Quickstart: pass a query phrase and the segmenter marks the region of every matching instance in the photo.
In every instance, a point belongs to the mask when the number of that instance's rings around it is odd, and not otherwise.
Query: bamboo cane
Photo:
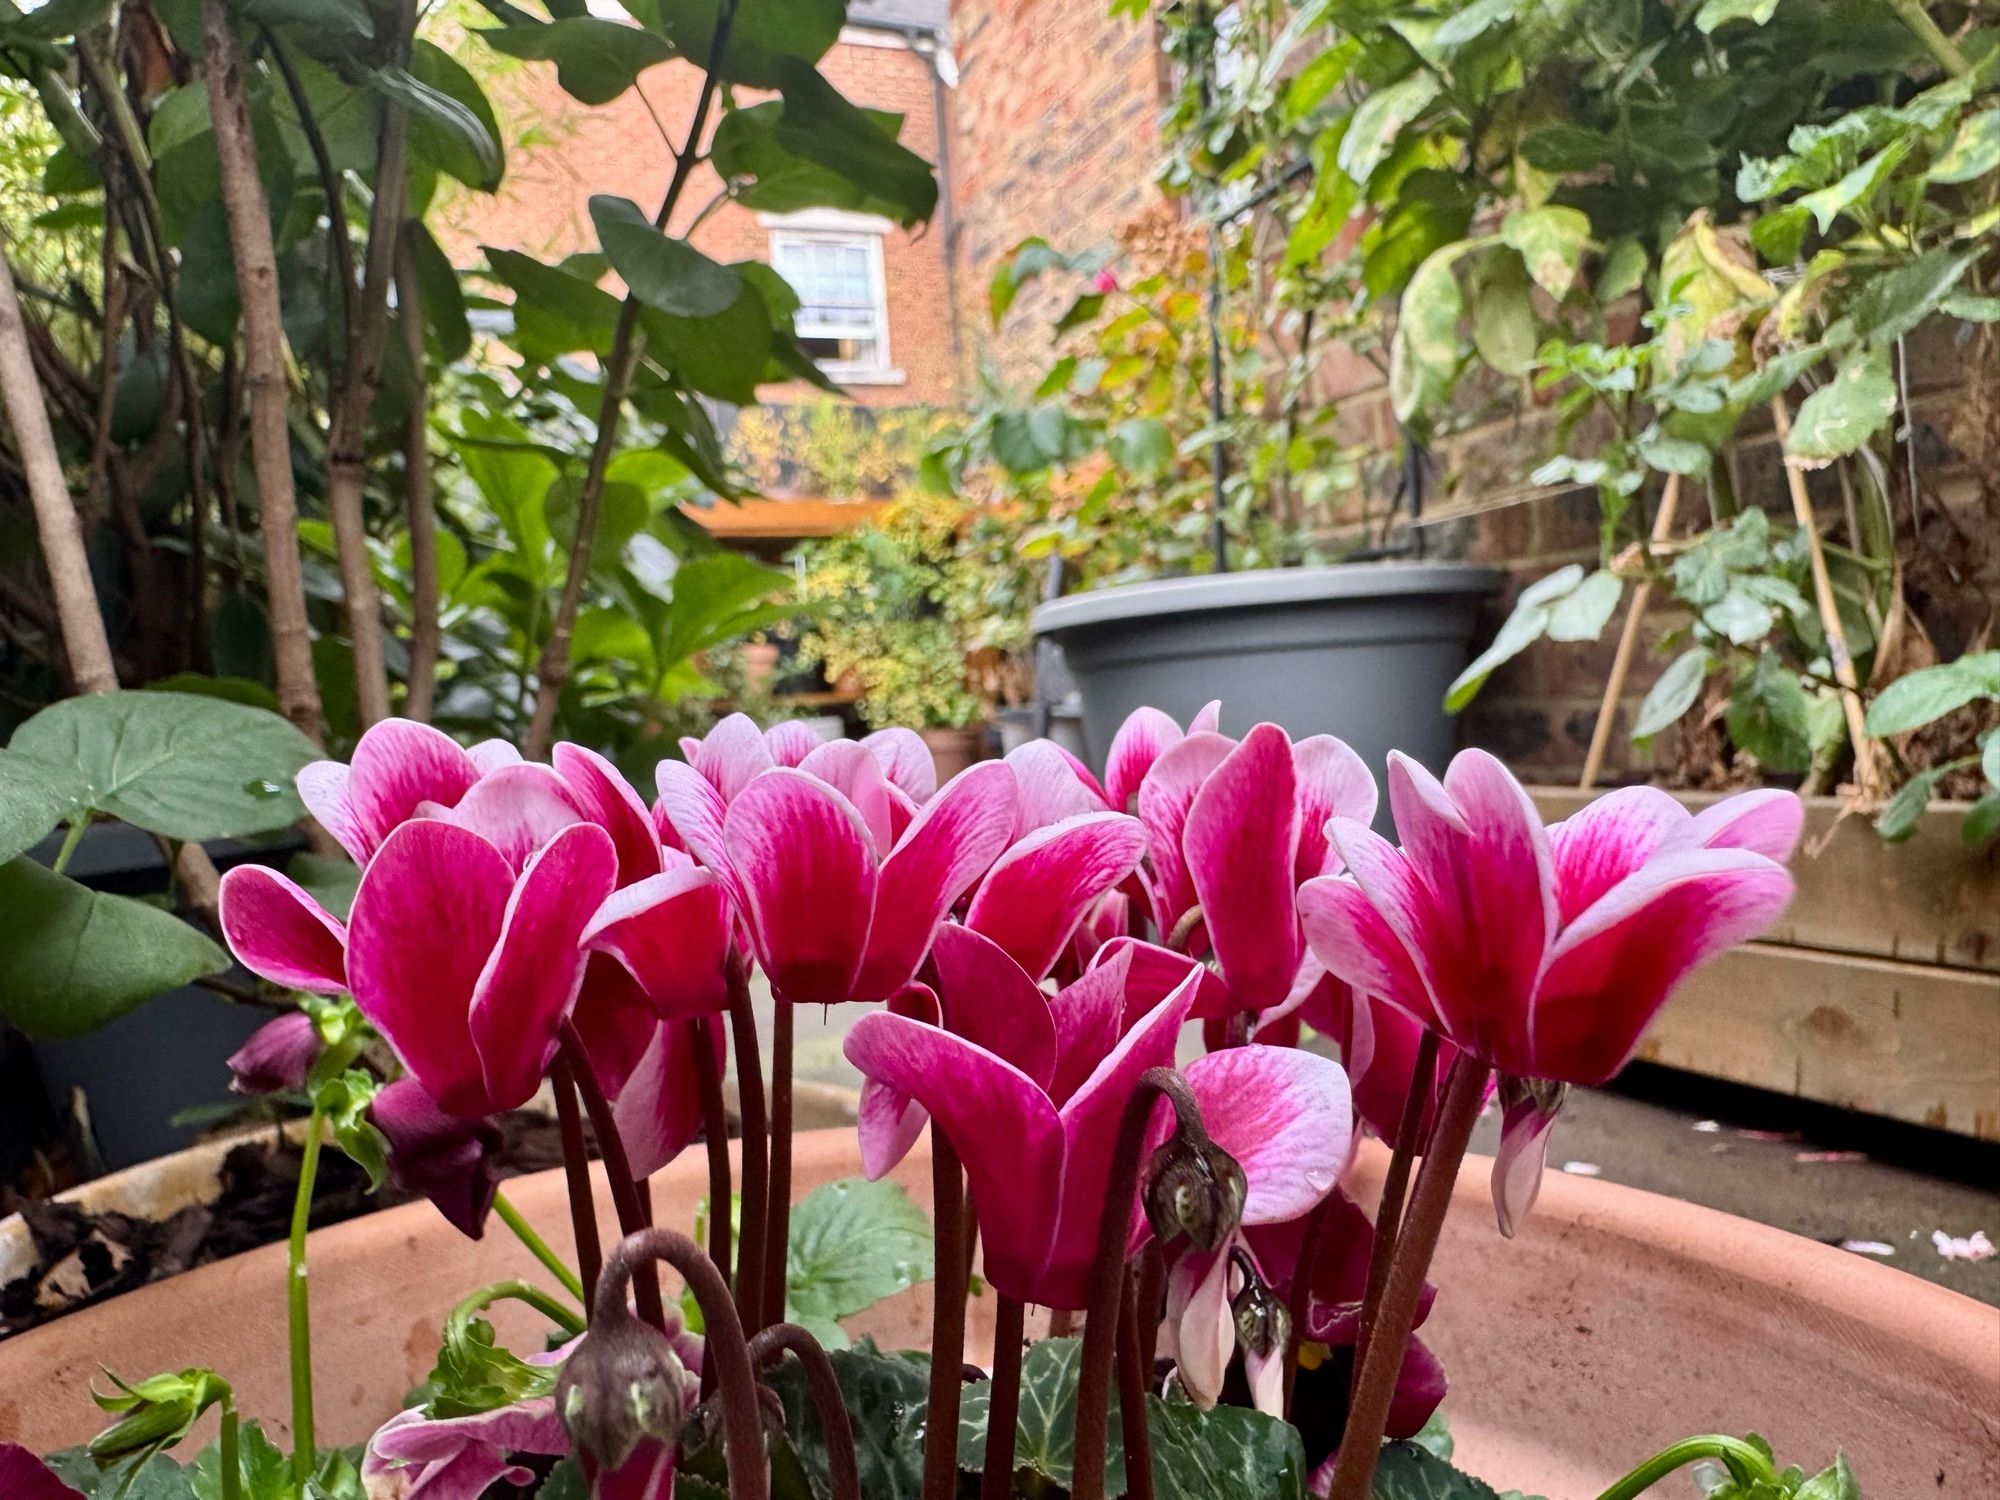
[[[1652,592],[1651,576],[1641,579],[1634,589],[1610,670],[1578,786],[1587,791],[1594,787],[1604,759],[1618,703],[1635,652],[1639,630]],[[1683,477],[1676,472],[1667,478],[1649,538],[1654,545],[1667,540],[1672,531]]]

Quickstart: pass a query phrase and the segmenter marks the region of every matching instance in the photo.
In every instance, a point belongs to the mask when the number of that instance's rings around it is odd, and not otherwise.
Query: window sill
[[[845,369],[834,365],[822,366],[822,373],[838,385],[865,386],[897,386],[907,384],[908,378],[905,372],[899,369]]]

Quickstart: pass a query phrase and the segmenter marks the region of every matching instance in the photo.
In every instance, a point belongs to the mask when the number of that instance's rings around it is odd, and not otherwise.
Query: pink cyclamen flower
[[[920,809],[888,777],[870,751],[852,741],[822,744],[796,767],[762,771],[728,798],[695,768],[670,760],[659,767],[661,804],[688,851],[719,876],[735,901],[754,950],[777,995],[794,1004],[888,999],[907,983],[928,951],[938,925],[952,906],[1008,846],[1017,816],[1014,780],[1004,764],[986,761],[959,774]]]
[[[748,715],[738,712],[723,719],[703,737],[683,737],[679,743],[685,762],[714,786],[726,802],[762,771],[779,768],[798,768],[823,740],[803,722],[789,721],[761,731]],[[918,806],[936,791],[935,760],[915,730],[897,727],[876,731],[859,741],[881,768],[887,780]],[[656,807],[663,836],[672,827]]]
[[[292,1011],[264,1023],[226,1062],[231,1074],[230,1091],[243,1095],[254,1096],[304,1088],[312,1067],[324,1047],[314,1020],[302,1011]]]
[[[543,1395],[474,1415],[432,1419],[419,1408],[407,1409],[389,1420],[370,1438],[360,1467],[363,1487],[370,1500],[479,1500],[498,1482],[527,1486],[535,1480],[536,1471],[518,1461],[522,1455],[565,1456],[571,1449],[552,1397]]]
[[[1051,1001],[1023,974],[971,1007],[986,1038],[1021,1060],[908,1015],[882,1011],[862,1016],[845,1039],[845,1055],[867,1079],[927,1110],[965,1165],[980,1227],[985,1276],[1003,1295],[1070,1310],[1085,1307],[1119,1120],[1141,1074],[1171,1062],[1178,1033],[1189,1013],[1200,978],[1191,971],[1178,987],[1136,1017],[1128,1013],[1129,995],[1114,971],[1095,971]],[[885,1109],[874,1125],[864,1125],[864,1155],[872,1153],[867,1131],[894,1132],[897,1118]],[[1011,962],[995,952],[986,956],[990,973]]]
[[[481,1238],[501,1180],[499,1170],[503,1133],[494,1119],[446,1114],[414,1078],[402,1078],[380,1088],[370,1106],[369,1119],[388,1144],[388,1176],[399,1188],[428,1197],[447,1221],[472,1240]]]
[[[1136,811],[1135,800],[1146,775],[1159,758],[1189,735],[1218,732],[1221,706],[1220,700],[1212,700],[1196,713],[1184,734],[1178,723],[1161,710],[1146,705],[1134,710],[1117,730],[1106,756],[1103,790],[1109,809],[1124,812]]]
[[[1119,283],[1115,273],[1109,267],[1098,271],[1092,280],[1092,291],[1099,296],[1107,295],[1118,290]]]
[[[1166,1341],[1184,1387],[1200,1406],[1212,1406],[1219,1396],[1239,1332],[1232,1302],[1240,1293],[1241,1258],[1263,1273],[1249,1233],[1257,1226],[1303,1219],[1332,1191],[1349,1157],[1351,1108],[1347,1081],[1338,1063],[1298,1049],[1253,1044],[1211,1053],[1190,1063],[1183,1072],[1210,1135],[1243,1169],[1247,1189],[1240,1226],[1213,1252],[1184,1248],[1174,1262],[1167,1283]],[[1254,1405],[1272,1415],[1283,1415],[1283,1373],[1290,1350],[1281,1344],[1267,1349],[1244,1347],[1244,1363]],[[1270,1284],[1280,1302],[1289,1294],[1289,1278]],[[1164,1121],[1156,1129],[1156,1144],[1168,1135]]]

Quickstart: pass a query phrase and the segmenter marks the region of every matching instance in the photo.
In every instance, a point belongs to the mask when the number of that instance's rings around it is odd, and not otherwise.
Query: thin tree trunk
[[[242,310],[245,386],[247,391],[253,468],[257,489],[277,692],[282,711],[310,740],[323,744],[322,709],[313,666],[298,541],[296,497],[292,468],[283,326],[269,207],[257,164],[238,52],[222,0],[203,0],[205,74],[220,170],[220,181]]]
[[[404,713],[410,718],[428,723],[433,711],[437,665],[440,653],[439,596],[432,475],[428,451],[428,398],[421,299],[407,224],[397,256],[396,278],[398,309],[413,376],[412,409],[407,419],[405,438],[405,482],[412,576],[410,662]]]

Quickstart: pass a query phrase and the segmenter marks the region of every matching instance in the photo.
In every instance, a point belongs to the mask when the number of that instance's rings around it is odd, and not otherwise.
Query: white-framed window
[[[903,378],[892,366],[882,241],[888,222],[874,216],[828,211],[764,217],[769,236],[771,264],[797,294],[801,304],[794,323],[800,342],[830,378],[847,383],[896,383]]]

